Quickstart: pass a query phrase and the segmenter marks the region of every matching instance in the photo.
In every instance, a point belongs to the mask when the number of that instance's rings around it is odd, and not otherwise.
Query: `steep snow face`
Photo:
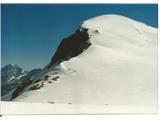
[[[45,73],[40,77],[41,81],[32,86],[31,90],[16,98],[15,101],[34,102],[39,102],[65,104],[87,104],[106,105],[129,106],[137,106],[137,108],[145,106],[148,106],[152,109],[156,109],[157,101],[157,29],[151,27],[139,22],[130,19],[122,16],[114,15],[106,15],[97,17],[84,21],[81,26],[80,30],[84,29],[88,29],[89,40],[92,45],[86,50],[79,55],[71,58],[67,61],[61,62],[58,66],[54,66],[49,69],[44,69],[43,73]]]

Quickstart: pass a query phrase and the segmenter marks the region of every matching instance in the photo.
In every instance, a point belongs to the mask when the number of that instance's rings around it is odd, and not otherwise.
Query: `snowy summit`
[[[155,71],[157,68],[157,29],[140,22],[121,16],[117,15],[103,15],[84,21],[79,29],[69,37],[62,40],[62,41],[58,47],[56,52],[52,58],[51,62],[45,67],[41,73],[32,79],[34,81],[38,81],[27,87],[24,93],[19,95],[14,101],[29,102],[54,103],[55,104],[80,104],[109,105],[125,105],[138,107],[147,106],[151,109],[155,109],[157,104],[156,98],[157,96],[157,72]]]

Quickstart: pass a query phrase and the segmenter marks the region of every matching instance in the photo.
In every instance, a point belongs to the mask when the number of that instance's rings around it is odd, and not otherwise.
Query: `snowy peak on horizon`
[[[94,30],[98,30],[99,32],[103,34],[108,33],[108,34],[117,36],[121,37],[125,37],[129,40],[126,41],[126,40],[123,42],[129,42],[133,43],[133,42],[137,44],[142,45],[146,44],[146,42],[150,42],[154,43],[155,41],[149,39],[157,39],[157,28],[154,28],[145,24],[131,19],[123,16],[117,15],[104,15],[96,17],[84,21],[82,25],[81,26],[82,28],[86,28],[90,30],[90,31]],[[133,40],[136,36],[137,40]],[[119,41],[114,41],[117,42]]]
[[[157,32],[156,29],[158,28],[155,28],[146,24],[146,23],[141,22],[127,17],[120,15],[112,14],[108,14],[106,15],[102,15],[91,18],[83,21],[82,26],[88,25],[86,27],[88,26],[89,28],[97,26],[99,29],[100,27],[103,28],[105,27],[112,28],[113,25],[118,27],[119,25],[119,27],[122,26],[131,25],[130,28],[133,24],[137,24],[146,28],[147,26],[149,30],[150,29],[155,29],[152,31]]]
[[[26,75],[28,72],[24,70],[16,64],[9,64],[7,65],[2,68],[1,67],[1,72],[2,84],[3,82],[6,83],[12,80],[17,79],[18,79],[18,77]]]

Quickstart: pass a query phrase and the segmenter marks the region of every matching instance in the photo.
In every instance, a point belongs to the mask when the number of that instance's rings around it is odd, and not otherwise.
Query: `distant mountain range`
[[[20,86],[30,79],[31,77],[37,73],[38,73],[42,70],[40,69],[34,69],[30,71],[27,71],[23,69],[16,64],[15,65],[9,64],[5,66],[1,69],[1,89],[2,87],[1,92],[2,100],[10,100],[11,98],[11,96],[10,96],[18,86]]]
[[[21,68],[17,65],[13,65],[9,64],[7,65],[1,69],[1,73],[2,83],[1,81],[2,86],[3,86],[12,82],[19,79],[24,76],[29,72],[27,71],[26,71]]]

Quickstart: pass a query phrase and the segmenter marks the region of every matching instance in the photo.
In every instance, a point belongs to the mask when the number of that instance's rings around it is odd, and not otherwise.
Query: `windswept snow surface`
[[[44,84],[40,89],[28,91],[16,98],[14,101],[25,102],[39,102],[43,103],[66,104],[75,104],[102,105],[117,106],[121,106],[134,107],[134,111],[135,111],[142,107],[142,108],[149,107],[151,111],[157,111],[157,38],[157,29],[144,24],[119,15],[103,15],[84,21],[80,28],[88,28],[88,32],[90,36],[90,41],[92,45],[86,50],[78,56],[74,57],[67,61],[62,62],[59,66],[50,68],[44,76],[48,75],[47,81],[44,79],[37,84]],[[56,76],[57,80],[53,80]]]

